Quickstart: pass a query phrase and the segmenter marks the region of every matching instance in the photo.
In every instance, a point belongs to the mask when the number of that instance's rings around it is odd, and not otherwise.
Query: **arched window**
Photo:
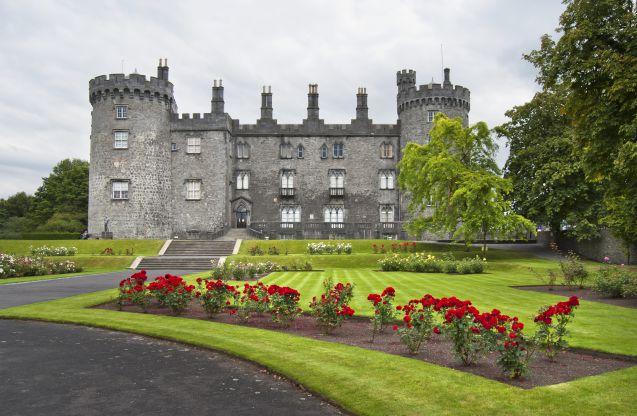
[[[301,207],[297,206],[285,206],[281,208],[281,222],[286,223],[301,222]]]
[[[344,156],[344,144],[342,143],[334,143],[333,148],[333,158],[343,158]]]
[[[392,170],[381,170],[380,173],[380,189],[394,189],[395,177],[395,172]]]
[[[250,148],[248,144],[244,142],[237,142],[236,147],[236,157],[239,159],[246,159],[250,157]]]
[[[297,148],[297,158],[301,159],[304,158],[305,149],[304,148],[300,143]]]
[[[329,171],[329,180],[330,188],[344,188],[344,180],[345,172],[342,170],[338,170],[334,169]]]
[[[393,154],[393,144],[391,143],[383,142],[380,147],[380,157],[384,159],[391,159],[394,157]]]
[[[394,222],[394,206],[392,205],[382,205],[380,208],[380,222]]]
[[[344,223],[344,211],[343,207],[337,207],[331,206],[333,207],[324,207],[324,222],[329,223]]]
[[[239,171],[237,172],[236,181],[236,189],[239,190],[248,190],[249,188],[249,172],[247,171]]]
[[[328,149],[326,144],[323,144],[320,149],[320,155],[321,159],[327,159],[328,155]]]
[[[294,171],[288,170],[283,170],[281,176],[281,188],[288,189],[293,189],[294,187]]]

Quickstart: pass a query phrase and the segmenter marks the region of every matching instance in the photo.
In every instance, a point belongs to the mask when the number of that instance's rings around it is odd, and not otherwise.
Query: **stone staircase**
[[[227,231],[225,235],[213,241],[235,241],[240,239],[243,240],[247,240],[254,239],[248,233],[247,229],[232,228]]]
[[[204,271],[209,270],[216,264],[220,257],[228,256],[232,254],[235,244],[234,240],[173,240],[161,256],[153,257],[144,257],[135,268],[148,270],[159,269],[171,269]]]

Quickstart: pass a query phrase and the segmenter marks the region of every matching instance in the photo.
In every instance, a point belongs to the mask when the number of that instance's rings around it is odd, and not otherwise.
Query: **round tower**
[[[89,81],[89,97],[92,108],[89,185],[89,233],[96,238],[136,239],[147,238],[168,238],[172,233],[171,214],[171,155],[170,122],[174,104],[173,85],[168,80],[168,65],[160,60],[158,75],[147,80],[146,76],[137,74],[115,74],[99,76]]]
[[[470,107],[470,90],[459,85],[453,86],[450,81],[450,68],[444,68],[444,84],[432,83],[416,87],[416,72],[412,70],[404,70],[397,72],[397,85],[398,89],[397,100],[397,109],[401,130],[401,146],[404,148],[408,142],[416,142],[422,144],[428,142],[428,135],[433,123],[433,118],[436,112],[441,112],[452,118],[461,116],[464,126],[468,125],[468,115]]]

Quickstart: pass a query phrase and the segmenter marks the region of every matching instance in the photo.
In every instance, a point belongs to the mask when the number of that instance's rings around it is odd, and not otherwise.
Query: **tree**
[[[483,238],[485,250],[487,234],[495,238],[522,234],[526,231],[534,231],[535,227],[530,221],[512,211],[510,202],[503,197],[511,191],[511,180],[502,178],[494,158],[497,148],[485,123],[480,122],[471,127],[463,128],[461,118],[450,119],[440,112],[435,117],[429,143],[422,145],[410,142],[405,149],[403,158],[399,164],[400,172],[398,180],[402,189],[410,193],[411,199],[409,210],[415,216],[408,226],[411,233],[419,234],[426,230],[434,232],[452,232],[454,239],[464,239],[468,246],[479,237]]]
[[[586,181],[579,147],[574,136],[570,118],[564,111],[565,97],[561,91],[546,90],[536,94],[530,102],[507,111],[506,115],[511,120],[495,129],[499,136],[507,138],[510,150],[509,156],[505,166],[505,177],[512,180],[513,189],[509,196],[515,211],[538,224],[548,225],[557,239],[562,232],[562,227],[566,227],[566,233],[580,240],[592,238],[598,236],[598,222],[601,210],[601,193],[598,185]]]
[[[77,159],[64,159],[54,167],[52,172],[47,178],[43,178],[43,182],[34,195],[33,209],[31,216],[42,226],[56,214],[69,214],[76,217],[72,220],[76,222],[78,214],[82,225],[78,231],[87,223],[89,166],[88,162]],[[57,223],[66,216],[56,217]],[[65,225],[63,229],[69,229]]]
[[[583,169],[588,181],[599,184],[603,188],[605,213],[602,220],[628,247],[637,241],[637,149],[637,53],[637,17],[633,0],[565,0],[566,10],[561,16],[558,30],[562,35],[556,42],[547,35],[543,36],[540,48],[525,56],[540,71],[537,80],[544,89],[562,89],[565,93],[565,110],[571,120],[575,139],[583,155]]]

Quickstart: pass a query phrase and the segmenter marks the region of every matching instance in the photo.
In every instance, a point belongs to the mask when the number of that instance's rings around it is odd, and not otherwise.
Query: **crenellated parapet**
[[[286,136],[306,136],[310,135],[331,136],[397,136],[401,134],[397,124],[385,124],[359,123],[354,120],[349,124],[327,124],[323,123],[313,124],[274,124],[267,126],[263,126],[259,124],[240,124],[239,120],[233,120],[232,127],[232,134],[239,136],[285,135]]]
[[[162,79],[154,77],[147,79],[145,75],[137,74],[111,74],[98,76],[89,81],[89,99],[92,105],[101,100],[111,99],[116,97],[154,101],[164,103],[170,105],[174,102],[173,91],[173,84],[166,79]]]
[[[464,110],[468,112],[470,109],[470,90],[460,85],[452,85],[449,78],[450,71],[447,67],[445,70],[445,78],[443,84],[435,83],[431,83],[415,87],[416,75],[414,70],[404,70],[397,72],[397,84],[398,88],[397,101],[397,109],[399,116],[404,109],[427,106],[434,106],[439,108],[452,107]]]

